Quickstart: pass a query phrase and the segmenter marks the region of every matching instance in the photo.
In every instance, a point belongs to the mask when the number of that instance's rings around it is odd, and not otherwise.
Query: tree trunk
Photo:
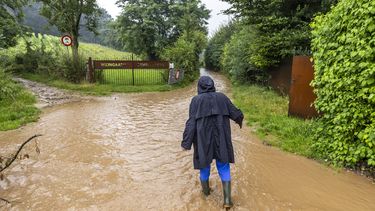
[[[159,59],[156,53],[155,52],[151,52],[150,54],[149,52],[148,59],[151,61],[155,61]]]
[[[71,32],[72,38],[72,69],[68,77],[69,77],[71,81],[75,82],[79,82],[80,80],[80,74],[81,70],[80,67],[79,48],[78,34],[78,30],[74,30],[76,31]]]
[[[71,31],[72,39],[72,47],[73,57],[73,61],[78,61],[79,54],[78,53],[79,42],[78,41],[78,31],[73,31],[72,33]]]

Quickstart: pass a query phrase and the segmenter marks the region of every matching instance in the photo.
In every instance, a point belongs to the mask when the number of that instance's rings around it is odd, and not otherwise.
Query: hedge
[[[315,79],[312,83],[317,95],[315,106],[322,114],[316,136],[317,141],[314,145],[314,149],[323,154],[323,157],[338,166],[353,167],[359,166],[374,169],[375,165],[375,20],[375,0],[341,0],[328,14],[318,16],[311,25],[313,29],[312,47],[315,70]]]

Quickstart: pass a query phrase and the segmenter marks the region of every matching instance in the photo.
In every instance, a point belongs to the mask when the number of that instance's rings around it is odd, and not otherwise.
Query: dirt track
[[[39,83],[21,78],[14,78],[14,80],[20,83],[33,93],[38,99],[37,107],[41,108],[55,105],[62,104],[75,101],[82,99],[82,96],[65,91]]]

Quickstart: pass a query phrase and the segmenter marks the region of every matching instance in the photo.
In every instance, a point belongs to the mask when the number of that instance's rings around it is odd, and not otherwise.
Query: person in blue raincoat
[[[198,95],[191,100],[189,111],[189,117],[186,124],[181,145],[183,149],[190,150],[193,144],[194,151],[193,158],[194,169],[200,169],[200,179],[203,193],[207,196],[210,194],[209,180],[211,163],[215,159],[218,171],[222,181],[224,200],[224,207],[229,208],[233,206],[231,199],[231,186],[230,163],[234,163],[234,155],[233,146],[231,138],[231,134],[230,119],[235,121],[242,129],[243,113],[233,105],[229,98],[222,93],[216,91],[213,80],[208,76],[202,76],[198,82]]]

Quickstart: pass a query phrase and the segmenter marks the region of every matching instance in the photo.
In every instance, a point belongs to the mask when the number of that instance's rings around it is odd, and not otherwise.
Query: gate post
[[[88,79],[89,83],[94,83],[95,81],[94,75],[94,71],[92,59],[93,58],[89,57],[88,64]]]
[[[133,87],[135,84],[134,71],[134,58],[132,53],[132,83]]]

